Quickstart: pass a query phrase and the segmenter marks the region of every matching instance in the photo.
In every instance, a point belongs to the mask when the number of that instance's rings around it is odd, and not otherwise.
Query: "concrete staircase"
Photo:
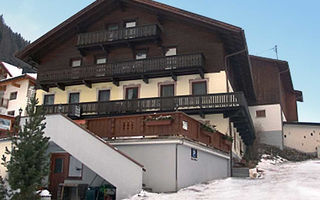
[[[50,141],[52,141],[92,170],[93,171],[100,176],[116,187],[116,195],[117,199],[123,199],[138,193],[142,190],[142,181],[143,167],[138,163],[119,151],[99,137],[78,125],[70,119],[60,114],[46,115],[46,122],[45,135],[50,137]]]

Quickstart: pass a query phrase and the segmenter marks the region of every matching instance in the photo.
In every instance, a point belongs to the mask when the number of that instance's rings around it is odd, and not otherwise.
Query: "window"
[[[15,115],[15,111],[8,111],[7,114],[11,116],[14,116]]]
[[[110,90],[100,90],[98,93],[98,101],[109,101],[110,99]]]
[[[107,57],[100,56],[102,57],[96,57],[96,63],[97,65],[102,64],[106,64],[107,62]]]
[[[136,60],[146,59],[147,57],[147,50],[140,50],[136,51]]]
[[[138,97],[138,89],[140,88],[136,87],[132,87],[130,88],[126,88],[126,99],[130,100],[131,99],[137,99]]]
[[[160,88],[161,89],[160,94],[161,97],[169,97],[174,96],[174,84],[168,84],[166,85],[161,85]]]
[[[117,31],[119,29],[119,25],[117,24],[109,24],[107,28],[109,32],[110,31]]]
[[[75,59],[71,59],[71,66],[74,67],[80,67],[82,63],[82,60],[79,58]]]
[[[265,118],[266,116],[266,111],[264,110],[257,110],[256,113],[256,117],[259,118]]]
[[[202,81],[198,82],[193,82],[192,85],[192,95],[202,95],[207,94],[207,82],[205,81]]]
[[[70,93],[69,96],[69,103],[79,103],[79,93]]]
[[[63,173],[63,163],[64,159],[62,158],[56,158],[55,161],[54,169],[54,173]]]
[[[125,28],[129,28],[136,27],[136,21],[134,20],[129,21],[125,22]]]
[[[174,47],[170,48],[167,48],[165,55],[166,56],[173,56],[177,55],[177,49]]]
[[[44,103],[42,104],[47,105],[53,105],[54,103],[54,94],[49,94],[51,95],[44,95]]]
[[[17,92],[11,92],[10,95],[10,100],[14,100],[17,99]]]

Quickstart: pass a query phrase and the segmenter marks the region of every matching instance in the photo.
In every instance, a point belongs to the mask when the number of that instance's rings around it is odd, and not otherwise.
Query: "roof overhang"
[[[287,61],[274,59],[263,57],[250,55],[250,58],[253,59],[274,63],[278,67],[280,75],[281,80],[284,85],[285,89],[289,92],[293,93],[296,97],[296,101],[303,102],[303,92],[298,90],[295,90],[294,88],[292,79],[288,62]]]

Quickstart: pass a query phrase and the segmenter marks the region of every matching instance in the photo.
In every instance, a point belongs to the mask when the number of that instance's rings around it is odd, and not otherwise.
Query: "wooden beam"
[[[21,85],[14,82],[12,82],[12,86],[19,88],[20,88]]]
[[[119,80],[114,79],[113,78],[112,83],[118,87],[119,87]]]
[[[199,69],[199,74],[202,79],[204,79],[204,70],[203,69]]]
[[[171,76],[174,81],[177,81],[177,77],[172,71]]]
[[[144,75],[143,74],[143,79],[144,83],[149,84],[149,81],[148,76]]]
[[[104,45],[100,45],[100,47],[107,55],[109,52],[108,48]]]
[[[89,81],[83,80],[82,83],[83,81],[84,85],[88,87],[88,88],[92,88],[92,83]]]
[[[202,119],[205,119],[205,115],[203,111],[202,113],[201,109],[199,114]]]
[[[65,91],[65,85],[61,83],[57,83],[55,84],[56,86],[57,87],[63,91]]]
[[[86,53],[84,49],[80,48],[78,48],[78,50],[81,56],[84,57],[86,56]]]
[[[157,19],[159,23],[159,24],[163,25],[164,21],[164,19],[163,15],[159,14],[157,14]]]
[[[48,92],[49,92],[49,87],[48,87],[45,85],[40,85],[40,87],[43,91]]]

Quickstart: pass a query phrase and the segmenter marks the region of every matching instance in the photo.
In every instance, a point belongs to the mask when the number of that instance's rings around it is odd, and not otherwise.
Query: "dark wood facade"
[[[146,50],[149,58],[162,57],[167,47],[177,47],[177,55],[202,53],[206,61],[204,68],[204,72],[218,72],[222,70],[228,71],[235,91],[243,91],[245,95],[250,102],[255,98],[252,82],[250,66],[246,48],[246,43],[242,29],[228,24],[191,13],[152,1],[130,0],[113,1],[107,0],[103,0],[95,2],[66,21],[27,47],[24,51],[17,54],[18,57],[31,64],[38,69],[39,76],[50,71],[57,71],[71,69],[70,63],[70,59],[75,58],[82,58],[82,66],[92,66],[95,62],[96,57],[102,55],[107,55],[109,63],[113,63],[131,60],[135,58],[135,52],[142,49]],[[135,20],[137,24],[137,30],[143,27],[156,27],[156,31],[148,37],[142,33],[142,37],[124,37],[120,34],[123,39],[119,40],[113,40],[111,43],[100,38],[106,37],[106,35],[102,35],[95,36],[95,33],[106,32],[106,27],[111,24],[117,24],[120,28],[119,32],[123,33],[124,23],[131,20]],[[224,56],[244,49],[243,53],[228,59]],[[52,87],[52,85],[47,85],[40,82],[44,87]],[[88,42],[95,45],[88,46]],[[228,64],[228,69],[224,66]],[[57,81],[56,84],[62,84]]]
[[[298,91],[294,90],[290,74],[288,63],[285,61],[277,60],[266,58],[254,56],[250,56],[252,66],[253,74],[254,85],[256,93],[256,101],[255,105],[276,104],[280,104],[285,115],[287,121],[298,121],[297,100],[302,101],[302,93]]]

